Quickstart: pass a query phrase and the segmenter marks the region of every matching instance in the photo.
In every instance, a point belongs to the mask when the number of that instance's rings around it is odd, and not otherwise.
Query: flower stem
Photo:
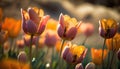
[[[88,37],[86,36],[82,44],[83,46],[85,44]]]
[[[52,69],[53,60],[54,56],[54,46],[52,49],[51,60],[50,68]]]
[[[105,37],[102,49],[102,69],[104,69],[104,58],[103,60],[104,56],[104,50],[106,39]]]
[[[59,62],[58,69],[60,69],[61,64],[61,60],[60,59],[63,47],[63,46],[65,42],[65,40],[63,38],[60,48],[61,46],[60,51],[58,62]]]
[[[32,45],[33,35],[31,35],[30,42],[30,47],[29,47],[30,49],[29,54],[29,58],[31,67],[32,69]]]
[[[107,69],[113,69],[111,68],[112,66],[112,65],[114,57],[114,52],[115,52],[113,48],[113,37],[112,40],[112,56],[109,68]]]
[[[108,56],[107,63],[107,69],[108,69],[109,65],[110,57],[110,55],[111,57],[110,52],[108,52]]]

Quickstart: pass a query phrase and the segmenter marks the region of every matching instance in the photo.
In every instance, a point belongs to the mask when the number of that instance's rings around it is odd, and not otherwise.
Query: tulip
[[[106,39],[106,45],[109,50],[111,50],[118,51],[118,50],[120,47],[120,34],[119,33],[115,33],[117,34],[112,38],[108,39]]]
[[[79,46],[75,45],[71,46],[68,45],[67,47],[66,45],[62,52],[62,57],[66,62],[76,64],[82,62],[82,61],[85,57],[87,52],[87,49],[83,46]]]
[[[50,16],[49,15],[45,16],[42,15],[44,14],[42,9],[38,10],[40,9],[34,8],[28,8],[27,12],[22,9],[21,8],[22,22],[22,27],[24,32],[31,35],[41,35],[45,29],[46,24]]]
[[[95,64],[92,62],[91,62],[87,64],[85,68],[86,69],[95,69]]]
[[[93,62],[98,65],[102,64],[102,49],[97,49],[91,48],[92,61]],[[104,52],[103,61],[107,56],[108,51],[106,49],[105,48]]]
[[[21,21],[19,20],[17,20],[13,18],[5,18],[4,23],[2,25],[2,30],[7,31],[8,31],[8,36],[12,38],[16,38],[19,34],[21,29]]]
[[[58,37],[56,32],[51,30],[48,30],[45,36],[45,43],[48,47],[52,47],[55,46],[56,43],[59,39],[59,37]]]
[[[66,40],[70,40],[74,39],[77,33],[78,28],[79,24],[78,22],[77,24],[77,20],[75,18],[71,18],[67,15],[60,14],[59,19],[59,23],[57,32],[58,32],[59,37],[61,37],[61,38]]]
[[[115,33],[116,34],[118,26],[117,22],[113,19],[101,19],[99,22],[99,34],[104,38],[110,38],[114,37]]]
[[[25,52],[23,51],[21,51],[18,55],[18,60],[21,62],[27,62],[27,56]]]
[[[82,63],[80,63],[76,65],[75,69],[84,69]]]
[[[92,35],[94,31],[94,27],[93,24],[89,23],[81,23],[81,24],[79,28],[81,33],[83,33],[85,36],[89,37],[88,36]]]
[[[6,58],[8,59],[2,59],[0,62],[0,69],[30,69],[30,67],[29,63],[22,63],[14,59]]]
[[[25,40],[17,40],[16,43],[19,49],[20,49],[24,48],[24,44],[25,46],[24,41]]]

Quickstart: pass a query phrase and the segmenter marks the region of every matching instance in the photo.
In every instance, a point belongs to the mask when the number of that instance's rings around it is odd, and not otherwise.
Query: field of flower
[[[82,5],[84,7],[79,6],[76,8],[71,4],[67,1],[63,2],[55,1],[56,2],[33,1],[34,2],[25,0],[25,2],[20,1],[18,0],[14,3],[15,2],[5,0],[7,1],[1,1],[0,6],[0,69],[120,69],[120,24],[119,26],[120,18],[120,13],[109,8],[98,6],[93,8],[93,6],[88,4]],[[97,8],[99,10],[94,10]],[[85,8],[87,8],[87,12],[86,10]]]

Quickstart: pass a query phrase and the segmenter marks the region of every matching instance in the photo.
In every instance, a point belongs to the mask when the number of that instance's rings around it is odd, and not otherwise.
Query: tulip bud
[[[17,40],[16,43],[19,49],[20,47],[20,49],[24,48],[24,40]]]
[[[27,62],[27,56],[25,52],[23,51],[21,51],[18,56],[18,60],[22,62]]]
[[[117,52],[117,56],[120,61],[120,47],[119,50]]]
[[[95,69],[95,64],[92,62],[91,62],[87,64],[85,68],[86,69]]]
[[[67,46],[65,46],[64,50],[63,48],[62,57],[63,59],[67,61],[65,62],[72,63],[73,61],[73,56],[71,52],[70,54],[70,48]]]
[[[75,69],[84,69],[82,63],[80,63],[76,65]]]

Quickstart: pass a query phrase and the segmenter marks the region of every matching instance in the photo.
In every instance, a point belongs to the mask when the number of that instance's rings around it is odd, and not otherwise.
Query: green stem
[[[110,52],[108,52],[108,56],[107,63],[107,69],[108,69],[109,65],[110,57]]]
[[[30,48],[29,53],[29,57],[31,69],[32,67],[32,45],[33,35],[31,35],[30,41],[30,45],[29,50]]]
[[[105,37],[102,49],[102,69],[104,69],[104,50],[106,39]]]
[[[52,69],[53,60],[54,56],[54,46],[52,49],[51,60],[50,68]]]
[[[65,40],[63,38],[61,45],[59,57],[58,62],[59,63],[58,68],[58,69],[62,68],[60,67],[61,65],[61,60],[60,59],[63,47],[63,46],[65,42]]]

